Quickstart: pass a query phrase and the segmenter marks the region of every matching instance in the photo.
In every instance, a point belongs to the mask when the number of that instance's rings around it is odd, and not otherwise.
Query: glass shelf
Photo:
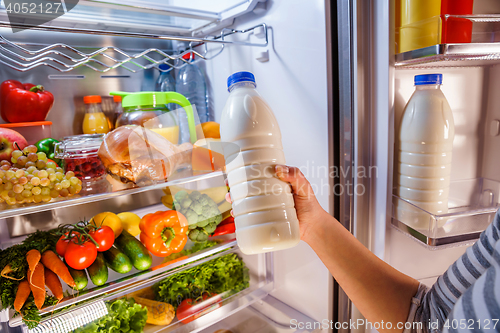
[[[393,194],[392,226],[411,237],[431,248],[469,244],[474,242],[493,220],[496,212],[500,207],[500,182],[484,178],[478,178],[469,180],[451,181],[449,193],[449,211],[445,214],[433,214]]]
[[[103,180],[98,184],[94,184],[94,188],[88,192],[93,192],[86,195],[81,194],[66,198],[59,197],[47,203],[15,205],[11,206],[4,203],[0,205],[0,219],[14,217],[68,207],[95,202],[116,198],[122,196],[131,195],[164,188],[169,186],[185,184],[207,180],[216,180],[216,178],[221,177],[221,186],[224,184],[222,179],[223,175],[220,171],[193,176],[191,170],[186,168],[173,174],[168,181],[147,186],[139,187],[134,187],[128,186],[113,180],[108,181],[109,177]]]

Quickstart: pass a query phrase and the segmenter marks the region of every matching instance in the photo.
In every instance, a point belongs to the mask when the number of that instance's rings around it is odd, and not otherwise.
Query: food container
[[[136,125],[145,127],[155,132],[176,145],[179,143],[179,117],[176,111],[172,111],[167,108],[167,104],[174,103],[180,105],[186,113],[188,121],[191,140],[193,144],[196,140],[196,135],[193,112],[191,105],[187,99],[181,94],[174,92],[140,92],[136,93],[118,92],[109,93],[114,96],[122,96],[122,102],[123,112],[116,121],[116,127],[128,125]]]
[[[83,181],[96,181],[102,179],[106,174],[104,166],[97,153],[105,135],[101,134],[84,134],[82,135],[71,136],[65,137],[63,141],[55,145],[56,158],[61,159],[65,172],[69,171],[73,171],[76,177]]]
[[[37,122],[33,122],[13,123],[0,124],[0,127],[7,128],[14,130],[21,134],[27,141],[29,145],[34,144],[40,140],[51,137],[51,130],[52,122],[48,121],[41,121]]]

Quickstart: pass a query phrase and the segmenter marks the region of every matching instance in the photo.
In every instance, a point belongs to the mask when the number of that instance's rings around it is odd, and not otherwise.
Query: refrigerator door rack
[[[447,67],[467,67],[495,65],[500,63],[500,15],[447,15],[447,18],[463,20],[469,20],[472,24],[472,28],[471,43],[441,44],[436,39],[436,45],[426,47],[401,53],[395,55],[395,68],[424,68]]]
[[[166,71],[184,66],[189,60],[182,59],[184,55],[192,53],[200,59],[211,60],[222,52],[226,44],[263,47],[268,45],[267,24],[263,23],[246,29],[240,30],[223,28],[219,35],[201,38],[166,35],[144,34],[125,32],[55,27],[37,27],[32,29],[37,30],[94,35],[102,35],[119,37],[146,38],[162,40],[188,42],[189,48],[177,54],[169,54],[168,51],[155,48],[150,48],[137,52],[132,53],[114,46],[110,46],[95,48],[80,48],[61,43],[48,45],[38,44],[27,44],[10,41],[0,34],[0,63],[21,72],[25,72],[41,66],[47,66],[61,72],[69,72],[83,65],[97,72],[105,73],[113,69],[122,68],[131,72],[155,68],[162,64],[170,66]],[[228,40],[227,37],[237,34],[249,34],[255,32],[258,39],[263,40],[257,42]],[[11,27],[9,23],[0,22],[0,27]],[[215,48],[210,48],[209,44],[219,45]]]
[[[475,242],[479,236],[493,220],[496,212],[500,205],[500,182],[484,178],[477,178],[468,180],[452,181],[450,185],[449,198],[449,212],[444,214],[433,214],[393,194],[392,211],[392,226],[409,236],[415,239],[431,249],[469,244]]]

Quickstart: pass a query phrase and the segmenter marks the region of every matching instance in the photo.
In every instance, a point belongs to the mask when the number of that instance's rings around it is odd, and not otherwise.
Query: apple
[[[6,128],[0,128],[0,160],[8,160],[10,163],[12,151],[19,149],[18,148],[15,143],[18,145],[21,150],[28,145],[27,140],[19,133],[13,130]]]

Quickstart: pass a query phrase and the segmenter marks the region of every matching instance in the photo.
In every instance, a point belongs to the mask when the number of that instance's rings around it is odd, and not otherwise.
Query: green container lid
[[[161,106],[172,103],[178,104],[180,106],[184,109],[187,115],[191,141],[193,144],[197,139],[193,111],[191,104],[185,96],[176,92],[137,92],[133,93],[117,91],[115,92],[110,92],[110,95],[122,97],[122,108],[139,107],[147,107],[145,106],[154,107]]]

